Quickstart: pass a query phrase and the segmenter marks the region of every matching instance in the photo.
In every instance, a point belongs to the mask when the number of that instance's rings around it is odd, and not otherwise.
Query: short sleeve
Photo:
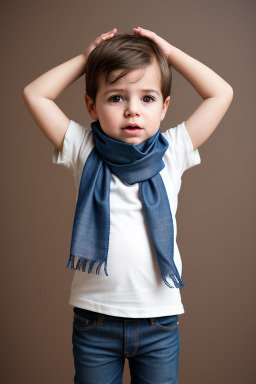
[[[86,136],[90,131],[90,130],[77,123],[70,119],[70,122],[64,137],[63,148],[61,152],[58,151],[56,147],[53,147],[52,154],[53,163],[64,166],[74,171],[76,168],[80,149],[83,142]]]
[[[198,149],[194,150],[192,141],[187,130],[184,121],[176,127],[169,129],[163,134],[169,143],[169,149],[173,152],[175,160],[176,166],[180,174],[182,175],[184,171],[192,167],[201,163],[201,160]]]

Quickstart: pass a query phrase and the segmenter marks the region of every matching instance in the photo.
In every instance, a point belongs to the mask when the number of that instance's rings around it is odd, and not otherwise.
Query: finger
[[[98,46],[102,41],[106,40],[106,38],[107,34],[102,34],[102,35],[98,37],[95,41],[95,42]]]
[[[106,33],[101,35],[101,39],[104,40],[105,40],[114,36],[114,35],[117,31],[117,30],[115,27],[114,29]]]
[[[151,39],[157,36],[156,35],[154,32],[153,32],[149,30],[144,29],[140,27],[136,28],[133,28],[135,31],[136,32],[142,35],[142,36],[146,36],[151,38]]]
[[[148,33],[154,33],[152,31],[139,27],[138,28],[142,31]]]
[[[133,32],[138,33],[139,33],[139,28],[133,28]]]
[[[145,35],[140,27],[136,28],[133,28],[133,33],[138,35],[145,36]]]
[[[117,30],[115,27],[114,29],[104,34],[103,36],[107,36],[111,34],[113,34],[117,32]]]

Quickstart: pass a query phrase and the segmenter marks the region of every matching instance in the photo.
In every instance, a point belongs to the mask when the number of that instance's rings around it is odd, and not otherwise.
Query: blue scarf
[[[73,225],[69,260],[66,268],[85,271],[87,262],[89,262],[88,272],[90,274],[95,263],[99,263],[96,270],[98,275],[103,262],[106,276],[108,276],[107,268],[110,228],[110,192],[111,172],[128,185],[140,182],[140,194],[148,225],[149,230],[157,256],[162,279],[168,287],[174,288],[165,278],[169,276],[176,288],[185,288],[173,259],[174,253],[174,232],[172,215],[165,187],[160,172],[165,166],[162,158],[169,145],[159,129],[156,134],[138,145],[130,144],[113,139],[106,135],[101,128],[99,120],[91,124],[95,146],[90,153],[85,163],[81,177]],[[74,265],[75,257],[77,261],[76,268]]]

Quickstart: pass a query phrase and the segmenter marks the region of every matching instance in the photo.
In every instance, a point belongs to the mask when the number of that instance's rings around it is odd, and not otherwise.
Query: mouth
[[[132,125],[128,125],[123,128],[123,131],[129,135],[138,135],[143,129],[139,126],[135,124],[130,124]]]

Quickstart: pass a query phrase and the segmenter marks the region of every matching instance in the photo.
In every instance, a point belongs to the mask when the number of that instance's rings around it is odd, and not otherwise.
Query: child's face
[[[99,120],[104,133],[110,137],[119,141],[137,145],[146,140],[157,132],[160,126],[160,122],[164,119],[170,100],[170,96],[163,102],[160,83],[161,77],[160,68],[155,60],[151,65],[141,69],[136,69],[131,71],[113,84],[106,84],[103,77],[100,78],[99,87],[96,97],[95,105],[92,101],[86,94],[85,99],[89,113],[94,120]],[[123,71],[115,70],[109,77],[110,81]],[[141,128],[139,129],[123,128],[133,123]]]

